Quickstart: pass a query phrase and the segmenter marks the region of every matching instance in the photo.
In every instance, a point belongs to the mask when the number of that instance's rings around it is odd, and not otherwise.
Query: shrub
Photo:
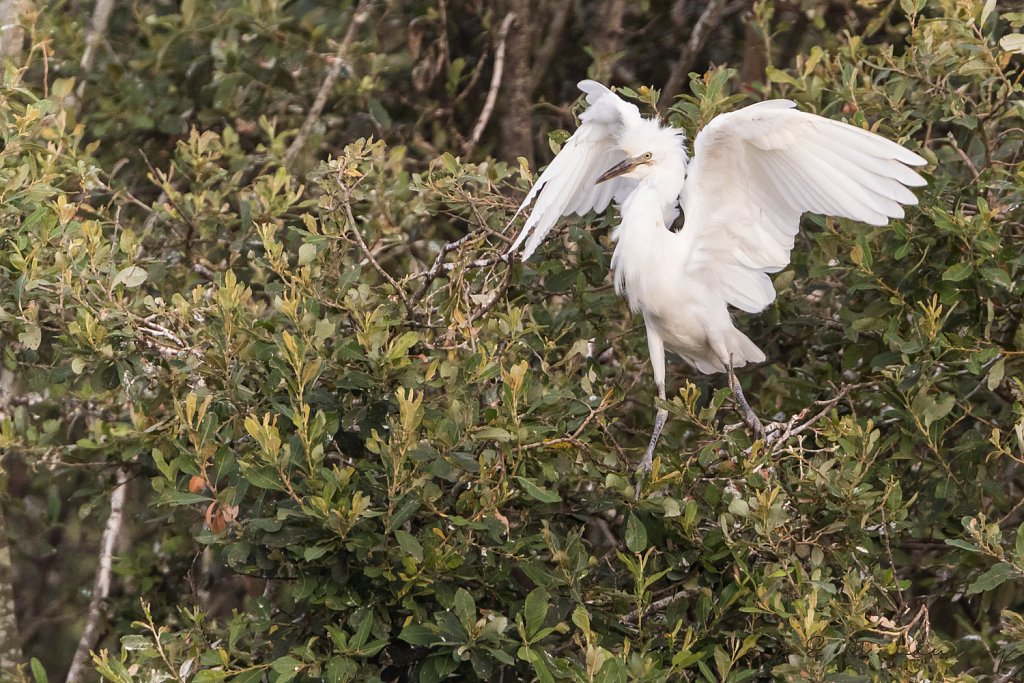
[[[502,260],[516,199],[534,177],[528,166],[477,156],[455,154],[459,103],[445,122],[394,90],[417,64],[410,46],[387,38],[386,23],[437,14],[414,6],[388,10],[373,41],[357,42],[311,145],[337,150],[326,161],[287,152],[325,68],[303,41],[341,39],[350,16],[250,2],[183,3],[176,14],[140,2],[137,14],[115,13],[111,31],[137,39],[95,73],[72,75],[81,36],[60,16],[42,16],[37,31],[70,39],[4,75],[0,279],[5,398],[0,444],[11,456],[13,547],[27,596],[59,598],[83,617],[58,629],[53,650],[28,637],[36,680],[66,665],[84,619],[96,548],[113,485],[128,487],[127,512],[94,668],[109,681],[476,680],[971,680],[982,673],[1010,680],[1022,667],[1024,538],[1018,498],[1024,460],[1022,132],[1020,15],[944,0],[890,4],[845,37],[833,35],[746,88],[733,68],[691,75],[689,91],[672,103],[647,88],[624,91],[693,134],[713,116],[762,96],[794,98],[802,109],[868,126],[919,151],[930,161],[919,207],[885,228],[809,217],[772,309],[741,322],[772,360],[742,376],[760,413],[791,423],[788,439],[769,445],[742,430],[722,382],[673,366],[669,421],[651,480],[634,500],[631,476],[650,427],[653,394],[642,330],[606,284],[609,219],[575,219],[528,264]],[[441,98],[453,103],[469,77],[452,61]],[[749,27],[770,42],[773,6],[759,3]],[[41,562],[53,576],[32,579]]]

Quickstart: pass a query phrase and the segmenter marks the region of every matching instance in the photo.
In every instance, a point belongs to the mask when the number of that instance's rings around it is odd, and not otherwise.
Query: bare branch
[[[679,57],[673,65],[668,80],[661,92],[661,100],[670,104],[676,95],[681,92],[686,77],[694,65],[697,56],[703,48],[711,34],[721,23],[726,13],[726,0],[709,0],[693,28],[687,41],[682,47]]]
[[[777,449],[787,440],[804,432],[828,414],[844,398],[848,395],[851,390],[863,386],[862,384],[843,385],[838,392],[831,398],[818,401],[802,410],[785,423],[773,423],[766,426],[765,442],[768,446]],[[814,406],[822,406],[821,410],[810,418],[804,421]]]
[[[128,478],[126,470],[120,466],[116,472],[116,484],[111,496],[111,509],[101,538],[99,560],[85,628],[79,642],[66,678],[66,683],[76,683],[82,679],[84,668],[90,652],[97,642],[102,609],[110,593],[114,547],[121,530]]]
[[[504,67],[506,41],[510,27],[515,18],[515,14],[510,12],[503,21],[499,31],[491,82],[483,107],[470,136],[464,146],[464,154],[469,155],[477,144],[491,116],[501,84]]]
[[[87,74],[93,69],[99,45],[107,29],[115,0],[97,0],[93,13],[90,28],[85,40],[85,47],[80,62],[80,69]],[[84,78],[77,90],[77,97],[80,103],[83,97],[86,82]]]
[[[952,132],[947,133],[947,138],[953,148],[964,163],[971,171],[974,177],[973,180],[977,180],[980,175],[980,172],[972,160],[960,146]]]
[[[391,285],[407,308],[410,304],[409,300],[405,292],[398,283],[380,264],[376,259],[363,238],[358,225],[351,208],[351,195],[345,187],[345,200],[344,207],[347,220],[352,233],[364,254],[365,258],[384,279]]]
[[[692,591],[684,590],[672,594],[668,596],[652,602],[642,613],[644,615],[654,613],[658,613],[669,605],[681,599],[692,595]],[[635,610],[624,616],[624,622],[632,624],[636,623],[641,614],[640,610]]]
[[[446,268],[445,258],[447,254],[455,250],[472,237],[479,234],[475,231],[467,234],[457,240],[452,242],[448,242],[441,246],[440,250],[432,266],[425,274],[425,279],[418,290],[414,293],[410,301],[413,304],[419,301],[426,292],[431,284]]]
[[[286,164],[290,164],[298,152],[305,144],[315,125],[323,111],[331,91],[341,72],[342,66],[347,62],[345,58],[356,32],[369,19],[371,0],[361,0],[354,11],[353,15],[345,34],[338,46],[327,74],[301,127],[299,132],[286,151],[284,159]]]
[[[539,448],[544,448],[569,443],[580,446],[580,444],[577,439],[590,422],[599,414],[608,409],[611,405],[612,390],[608,390],[603,397],[597,408],[591,408],[588,406],[589,414],[572,434],[556,438],[528,444],[522,446],[522,450],[531,450]]]

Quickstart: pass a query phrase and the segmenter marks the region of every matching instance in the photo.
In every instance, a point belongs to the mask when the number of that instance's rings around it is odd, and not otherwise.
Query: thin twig
[[[285,164],[290,164],[295,155],[302,149],[324,109],[331,91],[341,72],[342,67],[345,63],[345,57],[358,29],[369,19],[371,0],[361,0],[357,6],[344,36],[338,46],[327,74],[301,127],[299,132],[286,151],[284,158]]]
[[[684,590],[653,602],[644,610],[644,614],[656,613],[674,602],[691,595],[691,591]],[[626,615],[623,620],[627,623],[635,623],[640,615],[639,610],[634,610]]]
[[[66,678],[66,683],[76,683],[81,680],[89,653],[97,642],[102,609],[110,593],[114,548],[122,527],[123,511],[126,495],[128,475],[123,466],[116,469],[116,484],[111,496],[110,511],[100,542],[100,552],[92,596],[89,606],[86,625],[79,642]]]
[[[610,405],[610,399],[612,395],[612,390],[608,390],[603,397],[601,402],[597,408],[590,408],[588,405],[589,414],[572,434],[565,436],[524,445],[522,446],[522,450],[532,450],[537,448],[548,447],[566,443],[570,443],[579,445],[577,440],[579,436],[591,421],[600,413],[605,411]]]
[[[947,133],[947,137],[954,149],[968,168],[971,170],[974,176],[973,180],[977,180],[980,174],[980,172],[965,151],[959,146],[955,137],[952,132]]]
[[[363,238],[351,208],[351,196],[346,188],[344,207],[349,226],[366,259],[388,283],[392,286],[407,308],[410,306],[410,302],[405,292],[398,283],[380,264],[373,255],[371,251]]]
[[[99,45],[107,29],[115,0],[98,0],[94,9],[90,29],[85,40],[85,47],[80,62],[80,68],[86,74],[93,69]],[[84,77],[77,91],[79,103],[83,98],[86,81]]]
[[[800,434],[808,429],[825,416],[848,394],[851,389],[864,385],[857,385],[845,385],[831,398],[815,402],[812,406],[822,406],[821,410],[812,417],[803,421],[811,409],[811,405],[805,408],[784,423],[773,423],[766,426],[765,442],[776,449],[789,439]],[[770,430],[774,426],[776,431]]]
[[[472,237],[478,235],[478,231],[473,231],[452,242],[446,242],[441,248],[432,266],[425,274],[425,279],[421,286],[413,295],[411,299],[411,303],[415,303],[419,301],[433,281],[437,278],[444,269],[446,255],[459,247]]]
[[[510,27],[515,18],[515,14],[510,12],[503,21],[499,31],[491,82],[483,107],[470,136],[464,146],[464,153],[469,155],[479,140],[491,116],[501,84],[504,68],[506,41]]]
[[[480,308],[471,315],[468,322],[471,325],[484,316],[494,307],[497,302],[503,298],[511,282],[512,268],[505,269],[505,275],[501,284],[488,301]]]

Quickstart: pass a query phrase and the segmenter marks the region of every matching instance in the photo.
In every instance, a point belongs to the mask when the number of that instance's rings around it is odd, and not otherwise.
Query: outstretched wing
[[[624,153],[615,145],[623,128],[640,123],[641,117],[637,106],[624,101],[604,86],[594,81],[584,80],[577,85],[585,93],[589,108],[580,116],[581,124],[535,183],[513,218],[536,200],[530,215],[508,252],[516,251],[523,243],[522,258],[527,260],[561,216],[576,213],[581,215],[592,211],[603,211],[614,197],[621,197],[624,190],[636,181],[620,178],[597,185],[595,181],[605,171],[626,158]]]
[[[768,274],[787,266],[802,213],[809,212],[845,217],[873,225],[885,225],[891,217],[903,218],[903,205],[917,204],[917,198],[907,187],[922,186],[927,182],[909,167],[924,165],[927,161],[900,145],[863,129],[793,109],[793,101],[772,99],[715,118],[696,136],[694,158],[688,171],[683,193],[684,225],[682,236],[686,271],[717,289],[728,304],[749,312],[759,312],[774,300],[775,292]]]

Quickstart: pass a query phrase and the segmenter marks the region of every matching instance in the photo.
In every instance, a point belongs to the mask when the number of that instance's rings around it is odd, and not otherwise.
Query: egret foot
[[[639,499],[643,481],[652,471],[654,452],[662,431],[667,420],[668,411],[662,408],[657,411],[655,421],[653,433],[646,451],[636,471],[635,497]]]
[[[764,427],[754,411],[750,406],[746,399],[739,381],[735,374],[732,364],[731,355],[728,367],[728,382],[735,399],[743,413],[743,417],[744,421],[757,437],[763,436],[765,432]]]

